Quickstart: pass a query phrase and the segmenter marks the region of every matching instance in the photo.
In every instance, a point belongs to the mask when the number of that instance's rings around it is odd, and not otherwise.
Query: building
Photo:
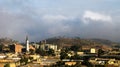
[[[39,55],[33,54],[35,55],[31,55],[29,56],[33,58],[33,60],[36,60],[40,58],[40,55]]]
[[[53,51],[57,51],[57,45],[50,44],[49,47],[49,48],[55,50]]]
[[[11,52],[19,53],[23,52],[22,51],[23,46],[22,45],[18,43],[13,43],[15,44],[9,45],[9,47]]]
[[[37,49],[41,46],[40,45],[36,43],[32,42],[34,43],[29,43]]]
[[[75,55],[75,52],[73,51],[68,51],[67,55],[70,57]]]
[[[2,51],[5,52],[9,52],[10,50],[9,46],[8,45],[4,45],[2,48]]]
[[[35,48],[31,45],[29,45],[29,50],[32,49],[30,50],[35,50]]]
[[[57,51],[57,45],[49,44],[44,44],[40,45],[40,48],[47,51],[47,50],[52,49],[55,51]]]
[[[67,61],[69,62],[65,62],[65,65],[71,66],[76,64],[76,62],[72,61]]]
[[[29,52],[29,43],[28,36],[26,36],[26,52]]]
[[[91,48],[90,51],[90,53],[96,53],[96,49],[95,48]]]
[[[0,59],[0,67],[6,67],[4,66],[15,67],[20,66],[20,60],[16,60],[8,59]]]
[[[15,53],[21,53],[22,51],[22,45],[18,44],[15,44]]]
[[[3,59],[7,57],[5,54],[0,54],[0,59]]]
[[[77,52],[78,55],[83,55],[85,53],[83,52]]]

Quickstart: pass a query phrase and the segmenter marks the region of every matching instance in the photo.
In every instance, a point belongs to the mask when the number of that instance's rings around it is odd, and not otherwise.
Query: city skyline
[[[120,27],[119,29],[120,23],[120,19],[119,21],[120,15],[120,9],[119,5],[120,1],[118,0],[83,0],[85,1],[79,0],[11,0],[13,1],[7,0],[0,0],[0,28],[1,34],[0,32],[0,37],[9,37],[16,40],[23,41],[25,40],[25,36],[28,35],[30,40],[33,41],[39,40],[51,37],[58,36],[77,36],[85,38],[98,38],[107,39],[115,41],[120,41]]]

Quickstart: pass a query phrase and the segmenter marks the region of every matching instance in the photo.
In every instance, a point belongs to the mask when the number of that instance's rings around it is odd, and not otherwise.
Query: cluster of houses
[[[44,61],[44,60],[47,56],[46,57],[42,57],[38,54],[34,53],[35,54],[30,54],[31,50],[34,51],[37,49],[41,49],[47,51],[50,49],[53,49],[56,53],[58,50],[58,49],[57,45],[42,43],[43,44],[29,43],[28,37],[26,37],[26,43],[25,44],[15,43],[7,45],[3,45],[2,48],[0,55],[0,67],[6,67],[4,66],[15,67],[21,67],[19,66],[23,67],[21,66],[25,67],[26,64],[27,66],[25,58],[27,58],[27,63],[35,63],[39,63],[40,66],[40,62],[42,66],[42,64],[41,60]],[[35,64],[31,64],[33,65]],[[25,62],[22,62],[23,61]]]
[[[72,66],[77,64],[79,61],[79,64],[84,66],[83,63],[86,60],[82,59],[75,59],[77,60],[72,59],[72,60],[68,58],[66,59],[62,59],[61,61],[60,57],[60,53],[62,48],[58,48],[58,46],[53,44],[48,44],[44,42],[45,43],[39,44],[33,43],[29,43],[28,38],[26,38],[26,44],[24,45],[18,44],[20,43],[15,43],[11,45],[7,46],[5,46],[2,48],[3,52],[8,51],[12,51],[9,53],[10,52],[4,53],[0,53],[0,67],[4,67],[8,65],[10,67],[39,67],[53,65],[58,64],[56,63],[60,61],[64,62],[64,65]],[[72,51],[68,51],[67,55],[70,57],[71,57],[77,54],[78,56],[83,57],[89,57],[88,61],[86,62],[89,62],[92,66],[93,67],[101,66],[104,67],[120,67],[120,61],[119,57],[120,53],[120,50],[113,50],[109,48],[109,50],[107,51],[99,57],[98,56],[99,51],[97,50],[102,49],[102,48],[86,46],[87,47],[83,46],[82,49],[82,51],[76,51],[78,52]],[[35,54],[30,54],[30,50],[34,50],[35,51],[37,49],[41,49],[47,51],[50,49],[53,49],[54,50],[56,55],[54,56],[42,56],[39,54],[33,53]],[[27,59],[27,60],[24,59],[28,58]]]

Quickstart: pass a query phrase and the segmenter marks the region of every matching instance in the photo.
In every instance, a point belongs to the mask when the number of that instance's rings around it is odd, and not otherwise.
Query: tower
[[[29,43],[28,36],[26,36],[26,52],[29,52]]]

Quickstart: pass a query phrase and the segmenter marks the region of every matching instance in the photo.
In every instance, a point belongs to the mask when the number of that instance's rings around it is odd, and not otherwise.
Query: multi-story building
[[[49,44],[43,44],[39,46],[41,47],[40,48],[44,50],[54,49],[52,50],[57,51],[57,45]]]

